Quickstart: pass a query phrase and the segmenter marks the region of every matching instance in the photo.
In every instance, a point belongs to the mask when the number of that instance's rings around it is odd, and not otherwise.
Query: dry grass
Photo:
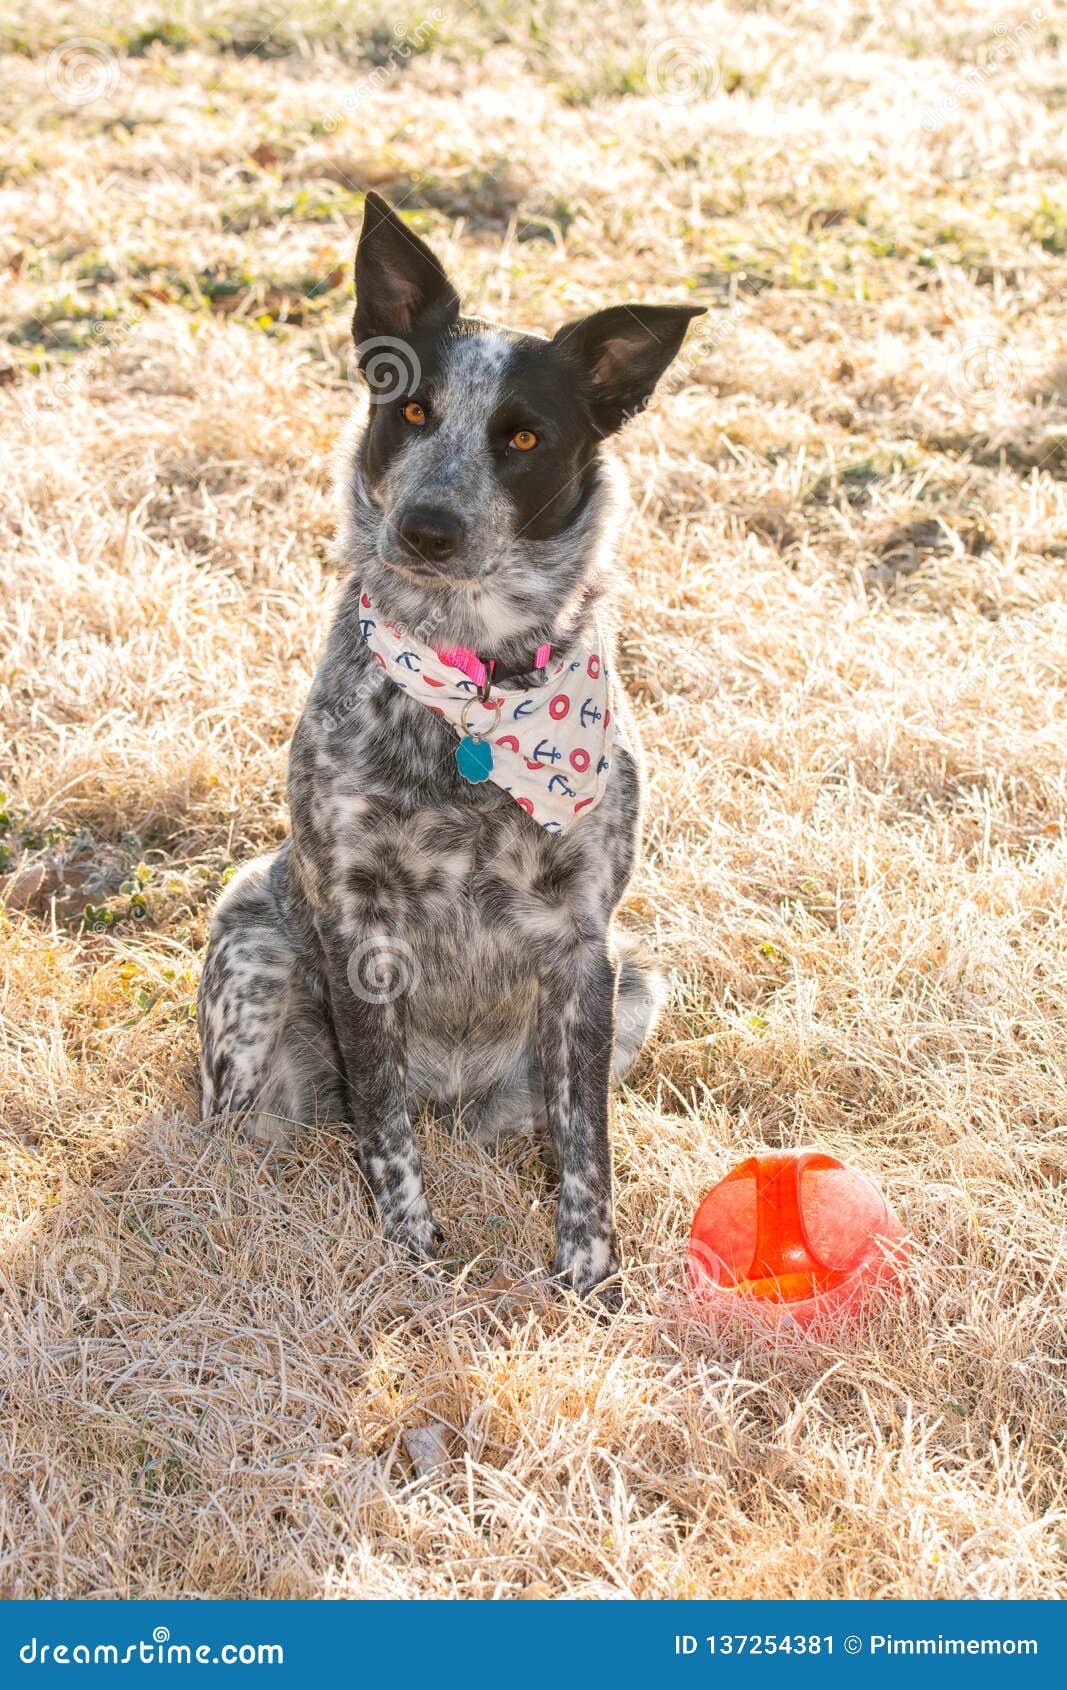
[[[120,0],[90,26],[83,7],[31,1],[1,33],[4,471],[0,678],[9,861],[3,933],[3,1589],[15,1595],[1042,1596],[1064,1588],[1065,798],[1067,365],[1061,314],[1067,268],[1063,36],[1028,6],[794,3],[638,8],[443,6],[437,32],[400,60],[378,13],[297,0],[256,54],[253,7],[190,5],[187,30],[154,28],[164,8]],[[520,1285],[548,1256],[553,1194],[530,1147],[488,1153],[430,1132],[427,1174],[455,1259],[414,1274],[379,1245],[344,1143],[316,1136],[278,1167],[195,1126],[193,994],[212,899],[227,868],[283,833],[285,753],[335,596],[329,454],[352,403],[346,348],[349,268],[363,187],[390,191],[434,239],[483,311],[546,326],[594,302],[694,297],[714,307],[668,392],[620,444],[636,494],[624,551],[625,665],[655,772],[646,859],[627,912],[675,972],[662,1034],[616,1112],[619,1225],[630,1265],[626,1312],[605,1324]],[[695,1321],[675,1288],[678,1247],[701,1192],[753,1146],[815,1141],[877,1175],[916,1239],[907,1300],[838,1343],[773,1344]],[[87,32],[99,43],[80,66],[54,49]],[[686,72],[696,98],[665,99]]]

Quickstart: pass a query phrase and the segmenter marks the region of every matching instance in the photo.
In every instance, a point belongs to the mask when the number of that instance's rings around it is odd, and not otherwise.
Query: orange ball
[[[807,1150],[770,1152],[750,1157],[735,1167],[703,1200],[694,1219],[689,1242],[689,1269],[692,1292],[706,1306],[744,1303],[767,1322],[807,1326],[816,1316],[855,1308],[874,1288],[898,1286],[907,1258],[907,1240],[900,1222],[875,1185],[862,1174],[824,1152]]]

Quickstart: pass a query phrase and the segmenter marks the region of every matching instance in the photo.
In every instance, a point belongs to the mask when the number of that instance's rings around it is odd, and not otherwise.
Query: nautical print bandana
[[[475,782],[489,777],[548,832],[564,832],[601,801],[610,771],[617,726],[610,705],[610,674],[599,643],[546,664],[543,681],[528,690],[507,691],[486,679],[481,686],[471,673],[486,674],[476,655],[460,648],[431,648],[376,611],[366,591],[361,594],[361,631],[366,644],[392,681],[449,723],[460,735],[456,758],[464,777]]]

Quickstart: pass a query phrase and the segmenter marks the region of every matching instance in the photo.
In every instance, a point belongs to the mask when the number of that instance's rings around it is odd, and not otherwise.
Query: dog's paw
[[[292,1123],[282,1117],[259,1111],[246,1117],[243,1125],[246,1136],[252,1141],[273,1151],[281,1152],[288,1151],[293,1145],[295,1136]]]
[[[617,1278],[619,1267],[614,1238],[595,1236],[578,1241],[562,1241],[558,1244],[552,1266],[552,1278],[562,1287],[572,1290],[581,1298],[608,1312],[616,1312],[621,1305],[621,1287]]]
[[[219,1136],[233,1135],[235,1140],[249,1142],[271,1151],[285,1152],[291,1148],[295,1137],[294,1123],[282,1116],[257,1109],[221,1110],[201,1114],[202,1123],[207,1130]]]
[[[415,1261],[430,1261],[436,1259],[444,1239],[444,1234],[427,1205],[426,1206],[416,1211],[409,1210],[399,1214],[383,1214],[383,1232],[388,1241],[404,1251]]]
[[[534,1130],[534,1144],[544,1172],[551,1184],[559,1186],[559,1166],[553,1136],[550,1129],[546,1124]]]

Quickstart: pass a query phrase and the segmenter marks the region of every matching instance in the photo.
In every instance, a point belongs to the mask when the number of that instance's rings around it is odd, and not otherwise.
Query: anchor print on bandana
[[[610,774],[617,728],[610,702],[611,677],[598,641],[576,655],[554,661],[548,656],[540,684],[523,691],[510,691],[489,682],[485,697],[469,673],[471,656],[457,648],[433,648],[378,614],[365,590],[360,597],[362,638],[392,681],[447,722],[457,734],[456,762],[463,779],[473,784],[491,780],[547,832],[565,832],[600,803]]]

